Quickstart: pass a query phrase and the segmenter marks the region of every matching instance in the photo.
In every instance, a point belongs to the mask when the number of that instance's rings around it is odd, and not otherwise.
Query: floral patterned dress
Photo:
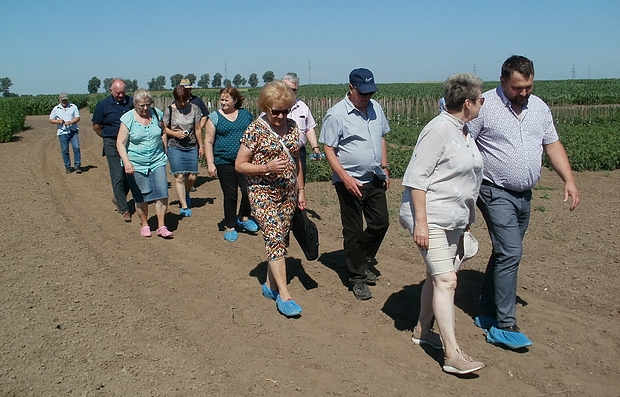
[[[253,215],[260,225],[263,235],[269,262],[286,257],[291,222],[297,201],[297,167],[295,162],[290,161],[284,172],[276,174],[272,173],[248,176],[248,193]],[[299,154],[298,140],[299,136],[297,125],[293,120],[287,119],[288,133],[281,138],[276,136],[266,125],[256,120],[249,125],[240,142],[253,153],[251,163],[263,165],[277,158],[289,159],[280,142],[285,144],[294,160]]]

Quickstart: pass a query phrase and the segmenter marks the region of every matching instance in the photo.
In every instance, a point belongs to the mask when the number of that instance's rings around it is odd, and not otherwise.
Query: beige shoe
[[[424,344],[428,345],[436,349],[443,349],[443,344],[440,335],[431,330],[423,335],[414,328],[412,338],[412,342],[419,345]]]
[[[475,361],[470,357],[461,351],[458,356],[451,358],[444,358],[443,370],[448,373],[459,374],[466,374],[474,372],[485,367],[484,363]]]

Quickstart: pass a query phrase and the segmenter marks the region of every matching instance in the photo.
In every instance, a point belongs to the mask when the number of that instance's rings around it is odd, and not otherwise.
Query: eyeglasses
[[[293,92],[297,93],[298,92],[298,88],[291,88]]]
[[[136,107],[145,109],[151,107],[152,104],[151,103],[148,103],[144,104],[137,104],[135,105]]]
[[[289,108],[281,110],[276,109],[272,109],[268,107],[272,116],[275,117],[279,116],[280,115],[288,115],[289,112],[290,114],[291,109]]]
[[[485,101],[485,98],[483,97],[478,97],[480,98],[470,99],[470,100],[474,102],[480,102],[480,105],[483,105]]]

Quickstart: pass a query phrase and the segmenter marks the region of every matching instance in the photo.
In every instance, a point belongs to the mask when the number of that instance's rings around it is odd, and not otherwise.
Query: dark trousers
[[[114,197],[118,204],[121,213],[128,212],[129,210],[126,197],[129,191],[129,185],[125,173],[124,168],[121,164],[121,159],[116,147],[116,137],[105,137],[103,140],[103,151],[108,163],[110,176]]]
[[[238,192],[241,191],[241,199],[238,216],[242,217],[247,217],[251,215],[251,210],[248,195],[247,180],[245,175],[235,172],[235,165],[224,164],[216,165],[218,177],[224,198],[223,201],[225,224],[226,228],[234,228],[236,223],[238,196]]]
[[[482,285],[480,301],[480,315],[495,318],[501,328],[516,325],[516,296],[518,276],[518,270],[522,254],[522,242],[528,226],[530,217],[531,190],[520,192],[509,191],[487,183],[482,184],[477,204],[486,222],[493,247],[492,254],[488,262]]]
[[[307,165],[307,153],[305,145],[301,147],[300,148],[299,155],[300,157],[303,174],[303,182],[305,186],[306,177]]]
[[[389,226],[389,216],[385,191],[384,182],[375,176],[374,180],[359,187],[363,197],[356,197],[349,192],[342,182],[335,183],[335,188],[339,199],[343,234],[346,265],[350,273],[350,281],[354,283],[362,281],[368,269],[367,258],[374,258],[384,238]],[[364,229],[364,218],[366,222],[366,229]]]

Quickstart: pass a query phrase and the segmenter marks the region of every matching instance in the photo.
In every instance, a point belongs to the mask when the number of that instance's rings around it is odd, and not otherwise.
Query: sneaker
[[[257,224],[254,220],[250,219],[246,221],[242,221],[239,217],[236,221],[237,228],[241,231],[245,230],[252,233],[256,232],[260,229],[259,228]]]
[[[436,349],[443,349],[443,344],[440,335],[435,332],[430,330],[423,335],[414,328],[412,338],[412,343],[420,345],[425,344],[430,346]]]
[[[69,174],[73,172],[73,169],[68,167],[66,169],[66,174]]]
[[[465,354],[466,353],[461,352],[461,354],[455,357],[451,358],[444,358],[443,370],[448,373],[459,374],[461,375],[471,373],[483,368],[485,367],[484,363],[475,361],[470,357]]]
[[[276,298],[276,305],[278,310],[284,315],[288,317],[292,317],[297,316],[302,313],[302,308],[292,299],[285,301],[281,299],[280,294]]]
[[[511,349],[516,350],[530,346],[534,343],[524,334],[520,330],[516,325],[498,328],[494,326],[489,329],[486,336],[487,342],[497,345],[503,345]]]
[[[271,299],[275,301],[279,295],[279,293],[277,290],[273,290],[272,290],[266,283],[262,284],[262,293],[265,298]]]
[[[131,222],[131,214],[127,211],[122,213],[122,217],[123,221],[127,222]]]
[[[357,283],[353,284],[351,289],[357,299],[363,300],[367,300],[371,298],[372,298],[372,294],[370,290],[365,282],[359,282],[361,283]]]
[[[236,230],[233,229],[225,231],[224,236],[225,241],[234,242],[238,239],[238,234]]]
[[[82,174],[82,171],[80,167],[76,167],[75,171],[76,173],[77,174]]]
[[[369,270],[367,270],[365,274],[365,278],[364,280],[366,284],[375,285],[377,281],[378,277],[372,272]]]
[[[192,212],[191,209],[187,208],[181,208],[180,211],[180,215],[183,217],[188,217],[192,216]]]

